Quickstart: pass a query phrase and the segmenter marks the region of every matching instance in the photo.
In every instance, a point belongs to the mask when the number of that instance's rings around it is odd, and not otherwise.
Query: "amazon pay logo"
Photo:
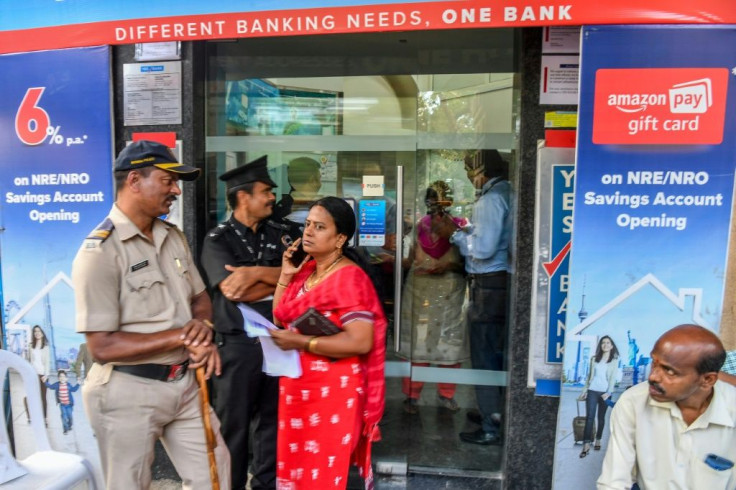
[[[701,114],[705,113],[712,104],[712,84],[709,78],[674,85],[669,91],[670,111],[674,114],[678,113],[689,114],[696,113]]]
[[[656,68],[652,69],[600,69],[596,74],[593,125],[593,142],[597,144],[718,144],[722,142],[725,117],[728,74],[727,68]]]

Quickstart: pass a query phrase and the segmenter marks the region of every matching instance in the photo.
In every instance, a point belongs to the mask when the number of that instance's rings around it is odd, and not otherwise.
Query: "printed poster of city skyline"
[[[99,47],[1,56],[0,98],[0,169],[0,194],[2,198],[2,273],[5,346],[16,354],[25,355],[32,327],[37,324],[43,328],[55,353],[52,370],[68,368],[74,362],[83,336],[75,332],[74,299],[70,277],[72,261],[84,238],[104,219],[112,204],[112,138],[108,47]]]
[[[650,353],[658,336],[678,324],[695,323],[719,332],[727,261],[736,151],[736,77],[730,71],[736,64],[736,28],[636,26],[585,27],[582,32],[578,142],[576,161],[575,200],[563,369],[555,454],[554,488],[594,488],[608,441],[609,425],[605,423],[601,450],[580,458],[581,445],[573,430],[573,418],[586,412],[578,401],[600,338],[610,335],[619,353],[617,383],[612,398],[614,403],[625,389],[647,378],[650,367]]]

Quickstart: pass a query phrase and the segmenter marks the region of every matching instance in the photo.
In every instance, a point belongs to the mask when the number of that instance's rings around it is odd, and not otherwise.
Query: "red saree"
[[[299,379],[280,378],[277,452],[277,488],[281,490],[343,488],[347,485],[349,463],[357,465],[368,489],[373,489],[373,475],[371,465],[371,443],[380,440],[378,425],[383,413],[385,396],[384,372],[386,320],[380,303],[369,277],[358,266],[347,266],[337,270],[311,290],[299,295],[304,283],[316,266],[311,260],[291,281],[274,313],[274,317],[287,327],[310,307],[314,307],[340,327],[357,314],[372,313],[374,330],[373,348],[368,354],[333,361],[326,357],[300,351],[302,375]]]

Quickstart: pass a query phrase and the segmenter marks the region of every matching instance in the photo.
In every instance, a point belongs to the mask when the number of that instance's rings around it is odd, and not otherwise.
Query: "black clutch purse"
[[[296,328],[301,334],[315,336],[323,336],[336,334],[342,331],[339,327],[332,322],[314,308],[309,308],[306,312],[297,318],[292,322],[292,326]]]

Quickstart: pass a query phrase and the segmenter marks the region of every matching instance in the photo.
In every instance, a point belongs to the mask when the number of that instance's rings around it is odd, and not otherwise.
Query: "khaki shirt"
[[[77,332],[117,331],[140,333],[152,333],[182,327],[191,319],[191,298],[205,290],[205,286],[195,265],[191,253],[182,233],[174,226],[157,219],[154,223],[152,243],[115,204],[108,216],[115,228],[105,240],[89,238],[84,241],[73,262],[72,275],[75,291]],[[185,361],[188,356],[184,347],[154,355],[134,363],[174,364]]]

